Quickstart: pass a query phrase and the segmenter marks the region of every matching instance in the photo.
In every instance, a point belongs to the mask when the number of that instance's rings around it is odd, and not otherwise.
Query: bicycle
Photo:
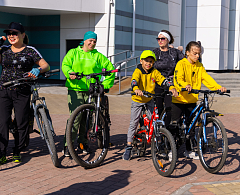
[[[109,71],[104,70],[103,68],[102,72],[85,75],[82,73],[73,73],[76,75],[76,79],[80,80],[85,77],[88,79],[93,79],[96,81],[90,84],[88,103],[80,106],[75,109],[71,115],[68,121],[66,133],[66,138],[69,150],[71,157],[75,160],[77,164],[86,168],[93,168],[99,166],[105,158],[108,151],[110,135],[109,136],[110,127],[109,106],[107,97],[104,93],[103,85],[101,84],[99,76],[107,76],[113,73],[118,72],[118,69]],[[89,151],[84,152],[82,143],[80,143],[79,138],[81,136],[87,139],[87,143]],[[79,130],[81,124],[85,129],[85,133],[82,134]],[[74,128],[78,128],[78,135],[73,135]],[[77,124],[77,127],[74,127],[74,124]],[[76,139],[72,140],[74,136]]]
[[[209,99],[210,94],[229,95],[221,92],[218,90],[210,91],[212,90],[197,90],[193,89],[188,93],[193,93],[197,94],[199,93],[203,93],[203,99],[201,99],[199,104],[195,107],[188,118],[183,114],[180,121],[177,123],[178,131],[176,135],[176,144],[178,148],[187,141],[185,139],[190,139],[192,150],[196,145],[201,164],[205,170],[212,174],[219,172],[222,168],[226,160],[228,149],[228,143],[226,131],[224,126],[217,116],[223,116],[222,114],[218,113],[213,110],[210,110]],[[195,136],[195,128],[199,128],[197,138]],[[163,113],[161,118],[164,120],[165,114]],[[187,91],[184,87],[181,91]],[[214,96],[212,96],[212,100],[210,102],[213,102]],[[226,93],[231,93],[228,89]]]
[[[139,122],[140,123],[140,127],[137,131],[133,139],[133,143],[132,156],[144,156],[146,149],[147,144],[151,144],[151,148],[152,160],[155,168],[159,174],[163,176],[167,176],[171,175],[175,167],[176,162],[177,158],[177,152],[175,142],[173,137],[171,133],[166,129],[164,127],[165,124],[164,121],[159,119],[158,110],[156,104],[156,98],[161,96],[164,94],[154,94],[144,91],[143,90],[143,94],[147,97],[153,97],[154,103],[154,110],[152,114],[150,121],[146,114],[147,109],[145,104],[143,107]],[[135,96],[135,93],[131,94]],[[163,92],[166,93],[168,92]]]
[[[55,167],[59,167],[59,162],[57,154],[54,140],[54,136],[56,135],[54,131],[51,118],[46,104],[45,97],[39,97],[38,91],[39,89],[37,85],[36,80],[40,78],[38,77],[26,77],[15,80],[7,82],[1,85],[5,87],[23,85],[29,85],[31,86],[31,90],[32,96],[30,103],[30,122],[29,126],[30,126],[27,138],[26,137],[25,148],[28,146],[29,142],[29,134],[32,131],[39,134],[46,142],[51,158],[52,162]],[[56,69],[43,73],[40,74],[40,77],[44,77],[47,78],[53,75],[52,73],[58,72],[61,70],[57,69]],[[13,119],[10,124],[10,131],[13,135],[14,136],[16,129],[15,119]],[[34,129],[30,129],[33,128],[34,116],[39,130]],[[39,103],[36,102],[38,101]]]

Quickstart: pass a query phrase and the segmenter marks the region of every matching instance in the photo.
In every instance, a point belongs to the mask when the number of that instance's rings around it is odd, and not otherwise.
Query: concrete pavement
[[[45,96],[47,104],[53,121],[53,125],[57,136],[55,140],[59,158],[62,166],[58,168],[53,167],[45,142],[36,134],[31,134],[30,144],[27,150],[22,153],[22,163],[18,164],[11,162],[12,157],[11,150],[13,146],[13,138],[10,136],[8,155],[8,163],[0,166],[1,183],[0,188],[0,194],[87,194],[181,194],[240,194],[240,158],[239,154],[240,144],[239,130],[240,122],[240,98],[236,97],[224,97],[216,96],[217,102],[213,102],[212,108],[225,114],[221,119],[227,131],[229,146],[228,158],[222,170],[216,174],[211,174],[205,171],[198,160],[192,160],[180,157],[173,174],[167,178],[160,176],[155,169],[151,160],[150,147],[148,149],[145,157],[137,158],[127,161],[122,161],[122,154],[124,151],[127,131],[130,119],[130,111],[131,99],[130,95],[109,95],[111,120],[111,141],[115,144],[110,149],[102,165],[96,168],[87,170],[77,165],[74,160],[68,158],[64,158],[61,152],[66,121],[69,117],[67,103],[67,90],[63,87],[44,87],[40,89],[41,95]]]

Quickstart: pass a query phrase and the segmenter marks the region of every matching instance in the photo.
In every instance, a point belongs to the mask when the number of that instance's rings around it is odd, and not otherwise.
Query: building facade
[[[165,29],[170,31],[175,38],[174,47],[181,45],[185,48],[189,41],[201,41],[203,48],[204,48],[202,58],[204,66],[208,70],[239,70],[239,51],[240,47],[239,38],[239,14],[240,0],[213,0],[209,1],[205,0],[86,0],[34,0],[23,0],[19,1],[13,0],[2,0],[0,3],[0,31],[2,32],[11,21],[21,22],[25,27],[30,40],[29,44],[36,47],[53,69],[61,67],[61,61],[69,49],[78,46],[79,41],[83,39],[85,32],[91,30],[97,33],[98,37],[96,50],[108,56],[127,50],[131,50],[134,56],[138,56],[144,49],[152,49],[158,46],[156,38],[160,30]],[[55,79],[66,79],[61,72],[60,76],[55,76]],[[124,57],[120,55],[113,59],[115,62],[120,60]]]

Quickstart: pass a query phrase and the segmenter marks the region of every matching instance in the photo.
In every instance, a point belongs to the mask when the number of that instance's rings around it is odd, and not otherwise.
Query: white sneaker
[[[186,157],[192,159],[199,160],[199,157],[197,153],[195,152],[185,150],[184,155]]]
[[[172,151],[170,149],[170,151],[168,154],[169,160],[171,163],[172,159]]]

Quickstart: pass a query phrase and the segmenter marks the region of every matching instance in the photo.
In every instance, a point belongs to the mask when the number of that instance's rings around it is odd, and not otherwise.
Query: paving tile
[[[110,148],[106,158],[100,167],[93,169],[85,169],[80,166],[72,159],[63,157],[62,150],[64,133],[65,133],[66,122],[69,117],[66,95],[44,94],[47,100],[47,102],[53,122],[54,129],[57,136],[55,137],[56,147],[61,164],[61,168],[55,168],[52,164],[46,144],[37,134],[31,134],[30,144],[27,150],[23,152],[23,162],[17,165],[11,162],[11,149],[14,145],[12,135],[10,134],[9,148],[8,153],[8,163],[4,165],[0,166],[0,173],[2,177],[0,192],[5,191],[9,193],[14,191],[13,186],[17,186],[18,191],[14,194],[57,194],[101,194],[137,194],[171,194],[190,184],[194,186],[185,189],[185,193],[200,194],[213,194],[213,192],[226,193],[230,192],[240,194],[240,188],[239,164],[240,158],[240,119],[240,113],[231,113],[232,105],[225,106],[228,102],[219,98],[219,101],[214,104],[216,110],[223,104],[226,111],[224,116],[220,118],[226,128],[229,141],[229,152],[226,164],[218,174],[209,174],[202,166],[200,161],[187,159],[180,157],[175,170],[171,176],[166,178],[159,175],[153,166],[149,145],[146,156],[141,158],[134,158],[129,161],[123,161],[122,156],[125,147],[126,137],[130,119],[130,113],[131,97],[128,95],[119,96],[109,95],[110,111],[112,124],[110,134],[114,146]],[[232,99],[235,103],[237,99]],[[230,183],[227,181],[235,181]]]

